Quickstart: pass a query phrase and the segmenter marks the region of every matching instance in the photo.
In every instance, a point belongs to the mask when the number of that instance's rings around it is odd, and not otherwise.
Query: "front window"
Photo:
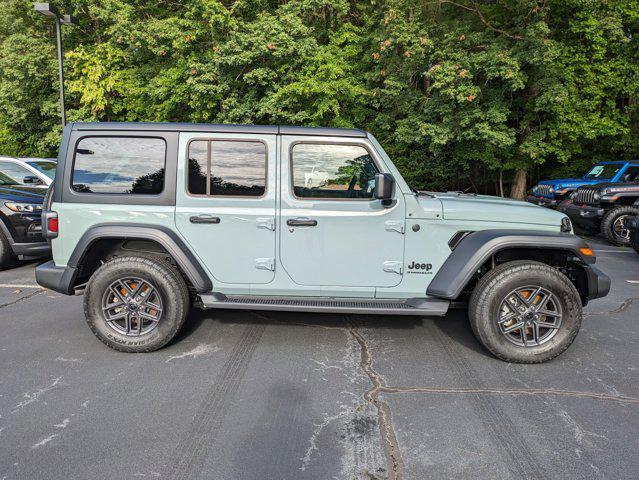
[[[56,169],[56,165],[54,162],[44,161],[29,161],[28,164],[44,174],[51,179],[55,178]]]
[[[26,184],[24,178],[28,176],[34,176],[33,173],[24,167],[16,163],[10,162],[0,162],[0,171],[4,176],[9,178],[13,183],[10,184]]]
[[[1,172],[0,173],[0,185],[17,185],[18,183],[14,180],[5,174]]]
[[[162,192],[164,184],[165,168],[166,144],[164,140],[159,138],[125,137],[107,136],[109,137],[88,137],[81,140],[78,144],[76,149],[72,180],[72,187],[75,192],[109,194],[158,194]]]
[[[301,143],[295,145],[292,150],[293,189],[296,196],[300,198],[349,199],[372,199],[375,185],[375,176],[379,171],[368,151],[363,146],[351,145],[319,144]]]
[[[592,167],[592,169],[586,174],[584,178],[589,179],[612,179],[619,171],[623,165],[617,164],[600,164]]]

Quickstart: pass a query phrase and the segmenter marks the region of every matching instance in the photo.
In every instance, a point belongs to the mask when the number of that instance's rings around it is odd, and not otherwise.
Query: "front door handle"
[[[317,220],[306,218],[297,218],[295,219],[291,219],[287,220],[287,225],[290,226],[299,226],[299,227],[303,226],[312,227],[317,226],[318,223]]]
[[[214,217],[207,215],[201,215],[197,216],[191,216],[189,220],[190,220],[191,223],[198,224],[219,224],[220,222],[220,218],[218,217]]]

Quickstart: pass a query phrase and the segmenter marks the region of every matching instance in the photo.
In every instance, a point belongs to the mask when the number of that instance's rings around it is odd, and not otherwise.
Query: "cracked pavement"
[[[445,319],[236,311],[193,311],[177,341],[153,354],[129,355],[109,350],[93,336],[83,320],[81,297],[66,297],[35,287],[32,262],[0,274],[0,480],[45,478],[316,479],[529,478],[636,478],[639,461],[639,283],[639,256],[630,250],[615,248],[594,239],[599,267],[614,279],[611,295],[586,307],[582,329],[572,347],[557,359],[542,365],[511,365],[490,357],[473,338],[464,311],[452,311]]]

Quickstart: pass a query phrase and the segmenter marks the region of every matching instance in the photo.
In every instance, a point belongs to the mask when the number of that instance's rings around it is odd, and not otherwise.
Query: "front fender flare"
[[[569,251],[582,260],[586,264],[592,264],[596,261],[594,256],[585,256],[580,252],[580,248],[588,248],[588,244],[581,238],[571,234],[526,230],[493,229],[473,232],[467,235],[455,248],[434,277],[427,289],[427,294],[431,296],[454,300],[458,297],[480,267],[495,254],[502,250],[510,248],[538,248]]]

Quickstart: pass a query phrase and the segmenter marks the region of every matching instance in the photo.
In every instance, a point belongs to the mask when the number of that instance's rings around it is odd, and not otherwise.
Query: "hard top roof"
[[[236,133],[270,134],[318,136],[367,137],[367,132],[357,129],[312,127],[255,125],[213,124],[181,123],[125,122],[90,122],[86,123],[74,123],[70,125],[73,130],[111,130],[134,131],[166,131],[189,132]]]

